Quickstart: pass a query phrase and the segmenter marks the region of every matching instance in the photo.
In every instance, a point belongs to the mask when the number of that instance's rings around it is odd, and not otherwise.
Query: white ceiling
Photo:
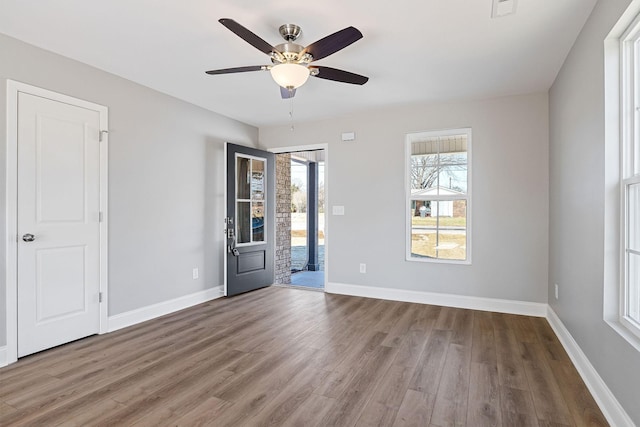
[[[466,98],[480,98],[543,91],[549,88],[596,0],[519,0],[516,15],[491,19],[491,0],[327,0],[321,1],[253,0],[55,0],[0,0],[0,32],[43,48],[91,65],[216,112],[256,126],[283,124],[289,121],[290,102],[280,98],[279,90],[267,71],[211,76],[205,75],[204,70],[241,66],[268,64],[270,59],[217,22],[219,18],[232,18],[273,45],[283,42],[278,33],[280,24],[294,23],[302,27],[302,35],[297,42],[306,45],[352,24],[364,34],[364,38],[341,51],[316,63],[365,75],[371,78],[365,86],[358,86],[312,78],[298,90],[293,102],[294,121],[305,121],[385,106]]]

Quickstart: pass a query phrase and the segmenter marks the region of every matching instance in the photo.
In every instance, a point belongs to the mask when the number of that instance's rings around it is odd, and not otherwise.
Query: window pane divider
[[[419,196],[410,196],[410,200],[421,201],[442,201],[463,200],[468,200],[470,197],[463,195],[437,195],[427,196],[421,195]]]

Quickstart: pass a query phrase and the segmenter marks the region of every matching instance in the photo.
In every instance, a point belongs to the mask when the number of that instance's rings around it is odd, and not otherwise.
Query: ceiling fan
[[[293,23],[280,26],[279,31],[285,42],[274,47],[255,34],[232,19],[223,18],[218,21],[241,38],[270,57],[272,64],[229,68],[205,71],[210,75],[269,70],[273,78],[280,87],[282,99],[292,98],[295,94],[296,89],[304,84],[309,76],[346,83],[362,85],[368,81],[368,77],[338,69],[322,66],[308,65],[313,62],[324,58],[348,46],[363,37],[362,33],[357,29],[351,26],[323,38],[305,47],[293,42],[301,35],[301,28]]]

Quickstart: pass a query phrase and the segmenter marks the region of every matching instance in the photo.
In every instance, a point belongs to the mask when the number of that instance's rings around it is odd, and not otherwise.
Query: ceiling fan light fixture
[[[277,64],[270,69],[271,75],[275,82],[280,86],[289,89],[295,89],[303,85],[309,77],[310,73],[309,68],[301,64],[289,63],[285,63],[281,64]]]

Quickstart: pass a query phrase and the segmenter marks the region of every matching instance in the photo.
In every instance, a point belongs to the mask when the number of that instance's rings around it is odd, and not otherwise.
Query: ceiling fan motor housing
[[[298,25],[292,24],[284,24],[279,27],[279,31],[281,35],[287,42],[291,42],[296,40],[301,34],[301,29]]]
[[[307,53],[300,55],[304,50],[304,46],[292,42],[288,42],[275,46],[275,52],[272,54],[271,59],[274,64],[285,63],[292,63],[307,64],[312,61],[312,56]]]
[[[292,24],[284,24],[278,29],[281,35],[287,42],[274,47],[275,51],[271,54],[271,59],[274,64],[288,63],[306,65],[312,61],[313,57],[307,53],[300,55],[304,50],[304,46],[294,43],[293,43],[301,34],[301,29],[298,25]]]

